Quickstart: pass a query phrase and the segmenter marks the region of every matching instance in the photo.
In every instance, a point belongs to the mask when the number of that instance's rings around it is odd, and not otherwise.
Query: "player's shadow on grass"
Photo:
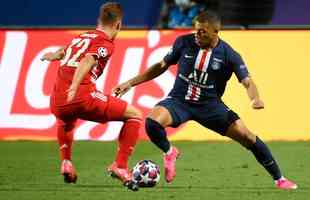
[[[102,188],[100,189],[105,188],[125,188],[124,186],[120,185],[111,185],[105,184],[101,185],[89,184],[78,184],[74,187],[83,188],[91,189],[94,188],[92,189],[98,188]]]
[[[73,190],[85,192],[108,192],[112,190],[110,189],[114,189],[127,190],[127,188],[121,185],[113,184],[68,184],[62,183],[64,184],[44,184],[46,185],[38,184],[27,184],[15,185],[15,187],[1,187],[0,185],[0,192],[7,192],[14,191],[18,192],[19,191],[40,191],[47,192],[64,191],[68,191]]]
[[[75,190],[81,192],[99,192],[103,193],[107,192],[111,192],[111,189],[116,190],[120,190],[127,191],[128,189],[122,185],[114,184],[66,184],[48,184],[44,185],[40,184],[27,184],[15,185],[15,187],[0,187],[0,192],[7,192],[40,191],[44,192],[67,191],[73,191]],[[177,185],[169,185],[163,184],[165,185],[159,185],[155,187],[151,188],[141,188],[141,190],[154,190],[169,191],[173,191],[173,190],[177,192],[181,190],[184,191],[194,191],[201,190],[233,192],[255,192],[274,193],[282,191],[272,186],[268,187],[256,187],[238,186],[224,187],[216,186],[212,186],[184,185],[185,186]],[[295,192],[299,192],[310,193],[310,187],[299,187]]]
[[[231,191],[257,191],[272,192],[281,191],[274,186],[266,187],[258,187],[238,186],[223,187],[215,186],[202,186],[192,185],[188,186],[172,185],[161,185],[156,187],[159,188],[162,190],[190,190],[213,190]],[[299,187],[296,191],[310,192],[310,187]]]

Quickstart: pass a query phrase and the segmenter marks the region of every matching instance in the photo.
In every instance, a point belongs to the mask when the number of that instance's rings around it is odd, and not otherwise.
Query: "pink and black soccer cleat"
[[[297,189],[298,185],[293,182],[285,178],[280,178],[279,180],[275,181],[276,187],[280,189],[287,190],[292,190]]]
[[[176,147],[172,147],[172,152],[171,152],[168,154],[164,154],[164,161],[165,175],[165,179],[167,183],[171,183],[176,175],[176,160],[179,156],[180,154],[177,148]]]
[[[107,170],[109,174],[111,177],[119,179],[125,186],[132,180],[132,175],[128,169],[129,168],[118,168],[117,163],[115,162],[113,162],[108,168]]]
[[[74,167],[71,161],[69,160],[63,160],[61,166],[61,173],[64,177],[64,182],[69,183],[76,183],[77,179],[77,175]]]

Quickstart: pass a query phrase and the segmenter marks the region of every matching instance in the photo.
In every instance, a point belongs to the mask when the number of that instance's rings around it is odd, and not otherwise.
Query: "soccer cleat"
[[[77,179],[77,175],[73,165],[71,161],[69,160],[63,160],[61,166],[61,173],[64,177],[64,182],[69,183],[76,183]]]
[[[109,174],[111,177],[119,179],[126,187],[130,181],[131,181],[132,177],[131,173],[129,172],[128,168],[119,168],[117,167],[117,163],[115,162],[113,162],[108,168],[107,170]]]
[[[172,147],[172,151],[168,154],[164,154],[164,161],[165,175],[165,179],[167,183],[171,183],[176,175],[176,160],[179,156],[180,154],[177,148],[176,147]]]
[[[128,187],[127,188],[133,191],[138,191],[139,189],[139,185],[136,181],[130,180],[132,181],[126,182],[128,183],[124,185]]]
[[[293,182],[285,178],[280,178],[280,179],[275,181],[276,185],[277,188],[285,190],[292,190],[297,189],[297,184],[296,184]]]

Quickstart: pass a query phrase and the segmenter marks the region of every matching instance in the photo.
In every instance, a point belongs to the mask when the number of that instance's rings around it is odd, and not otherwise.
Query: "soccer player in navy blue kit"
[[[224,104],[221,99],[226,87],[227,82],[234,73],[245,88],[250,100],[253,109],[264,109],[264,104],[260,97],[256,86],[252,79],[244,62],[239,54],[228,44],[219,38],[218,34],[221,25],[219,17],[215,14],[211,12],[203,12],[195,18],[194,25],[195,29],[195,33],[181,36],[176,39],[170,52],[166,55],[162,61],[157,63],[152,66],[145,72],[117,86],[113,90],[116,95],[121,96],[125,93],[132,87],[155,78],[167,70],[170,65],[178,64],[178,69],[176,79],[174,85],[167,98],[159,102],[153,109],[147,118],[145,124],[146,131],[151,141],[164,152],[164,156],[165,178],[167,182],[172,182],[176,174],[175,162],[179,155],[179,150],[168,142],[165,127],[177,127],[189,120],[193,120],[205,127],[230,138],[236,141],[253,153],[257,160],[267,171],[273,178],[277,187],[281,189],[296,189],[297,185],[283,176],[276,161],[267,146],[255,135],[247,128],[237,114]]]

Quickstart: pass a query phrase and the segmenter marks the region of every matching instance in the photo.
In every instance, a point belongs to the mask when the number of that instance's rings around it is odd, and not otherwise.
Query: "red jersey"
[[[95,82],[100,75],[102,74],[105,67],[114,50],[114,43],[102,30],[97,30],[83,33],[74,38],[71,42],[65,49],[65,57],[61,60],[59,69],[58,70],[57,78],[53,93],[54,98],[56,105],[62,105],[66,104],[66,91],[70,86],[72,82],[75,71],[79,65],[80,60],[87,55],[94,55],[98,62],[97,66],[94,66],[90,71],[84,78],[81,83],[77,94],[75,98],[71,103],[83,100],[85,96],[89,96],[91,92],[96,90]]]

